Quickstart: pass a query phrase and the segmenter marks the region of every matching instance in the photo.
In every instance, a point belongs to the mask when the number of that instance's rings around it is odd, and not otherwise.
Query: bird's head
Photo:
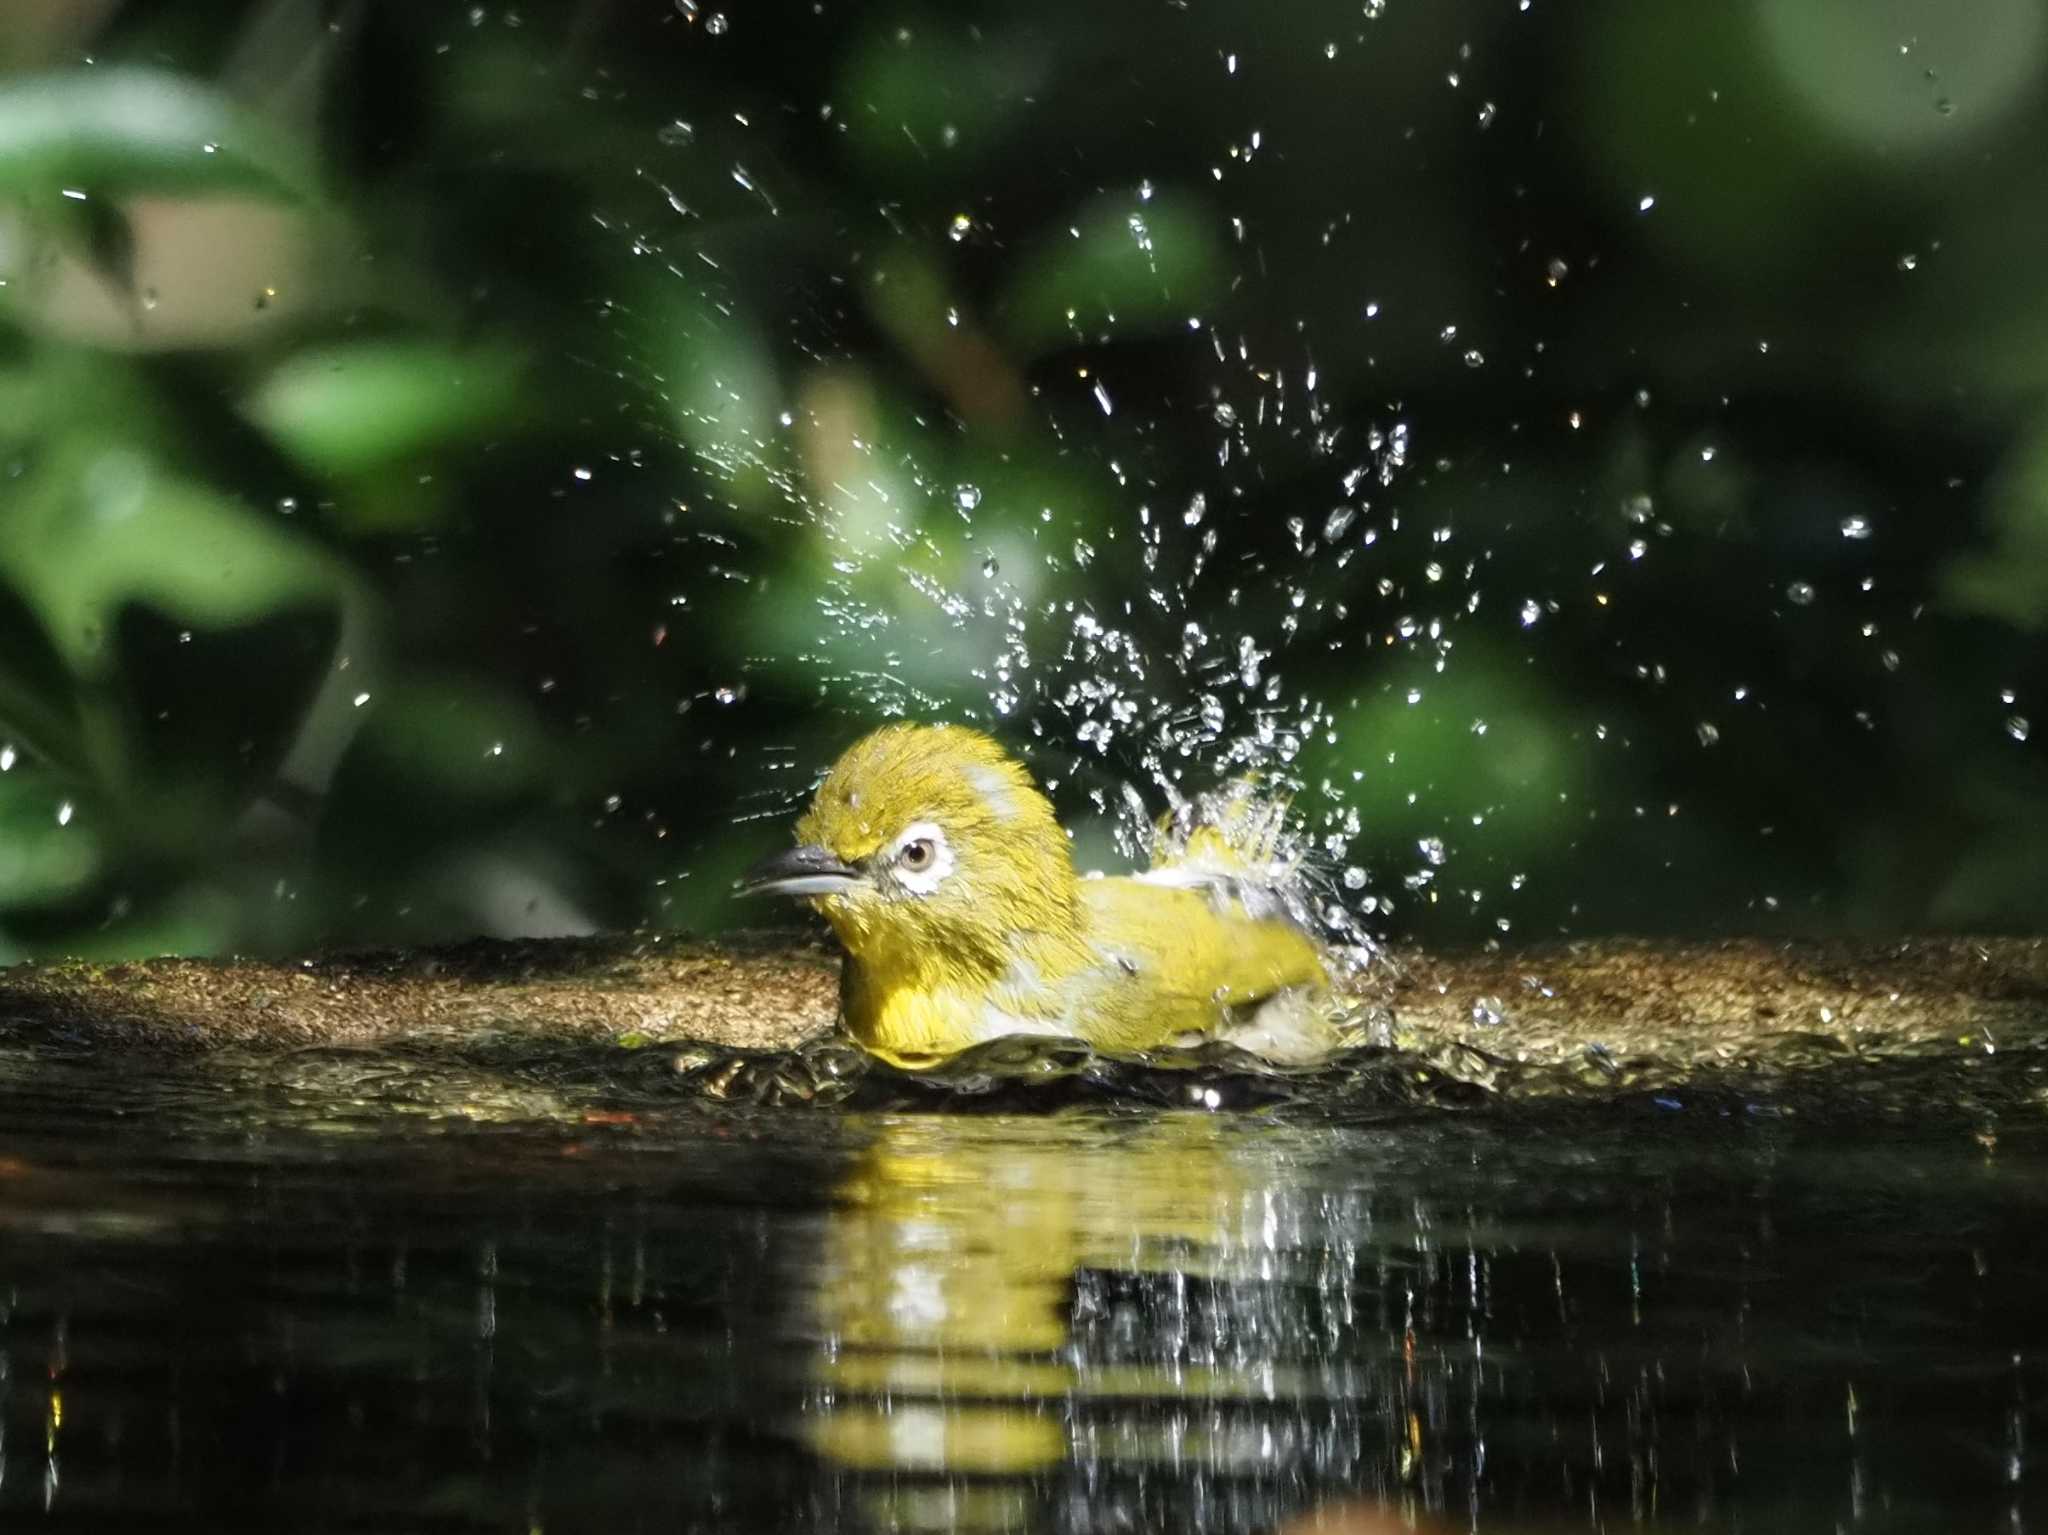
[[[1078,889],[1068,844],[1049,803],[1022,767],[988,736],[960,726],[887,726],[853,745],[830,770],[796,829],[798,847],[757,864],[744,881],[748,891],[810,897],[857,959],[888,953],[898,961],[932,959],[1001,966],[1011,936],[1021,932],[1059,933],[1078,921]]]

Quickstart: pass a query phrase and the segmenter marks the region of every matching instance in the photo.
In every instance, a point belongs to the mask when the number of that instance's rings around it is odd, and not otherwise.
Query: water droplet
[[[1418,840],[1417,847],[1427,863],[1433,867],[1441,867],[1445,863],[1447,855],[1443,842],[1437,837],[1426,837]]]
[[[1786,599],[1794,605],[1803,607],[1810,605],[1815,601],[1817,594],[1813,585],[1804,581],[1794,581],[1785,588]]]
[[[2008,717],[2005,723],[2006,732],[2016,741],[2024,742],[2028,739],[2031,727],[2029,720],[2026,716],[2015,714]]]
[[[1183,521],[1186,526],[1193,527],[1198,525],[1203,521],[1207,508],[1206,495],[1198,491],[1192,498],[1183,513]]]
[[[687,120],[675,119],[658,129],[656,135],[657,141],[668,147],[685,147],[693,143],[695,138],[695,127]]]
[[[1718,726],[1709,721],[1700,721],[1696,728],[1696,733],[1701,745],[1705,747],[1711,747],[1718,743],[1720,736]]]
[[[1248,635],[1240,638],[1238,649],[1239,675],[1241,684],[1248,689],[1259,685],[1262,662],[1268,658],[1266,653],[1258,650],[1252,637]]]
[[[1000,574],[1000,565],[994,554],[985,554],[981,566],[981,574],[988,579],[994,579]]]
[[[1533,599],[1528,599],[1523,602],[1519,611],[1519,616],[1522,626],[1526,628],[1535,625],[1541,617],[1541,609],[1538,603]]]
[[[1896,264],[1899,271],[1903,273],[1910,273],[1916,270],[1919,263],[1919,258],[1916,252],[1905,252],[1898,256]]]
[[[728,32],[730,25],[728,17],[722,12],[714,12],[705,19],[704,26],[707,35],[716,36],[723,36]]]
[[[949,227],[949,238],[956,243],[963,241],[972,230],[973,224],[971,216],[963,212],[954,214]]]
[[[18,759],[16,748],[11,744],[0,745],[0,772],[10,771]]]
[[[1108,416],[1113,414],[1113,404],[1104,383],[1098,378],[1093,384],[1093,395],[1104,415]]]
[[[1560,257],[1553,257],[1545,264],[1545,283],[1552,288],[1559,287],[1569,274],[1569,264]]]
[[[1363,889],[1367,883],[1367,873],[1362,867],[1350,866],[1343,871],[1342,880],[1345,888],[1356,891]]]
[[[714,690],[713,697],[718,704],[729,706],[735,704],[745,697],[745,687],[721,686]]]
[[[1323,529],[1323,537],[1326,543],[1334,543],[1341,538],[1348,529],[1355,517],[1355,509],[1347,506],[1341,506],[1332,510],[1327,516]]]
[[[1656,197],[1650,193],[1640,197],[1637,207],[1639,212],[1645,213],[1653,209],[1656,203]]]
[[[1483,996],[1473,1000],[1471,1007],[1471,1017],[1475,1026],[1483,1028],[1497,1028],[1506,1021],[1503,1001],[1498,996]]]
[[[982,499],[982,493],[978,486],[965,482],[955,488],[955,505],[963,517],[977,509]]]
[[[1867,518],[1859,515],[1852,515],[1843,518],[1839,524],[1841,535],[1846,539],[1859,541],[1869,539],[1873,528]]]
[[[74,814],[74,805],[68,800],[60,803],[56,813],[56,821],[59,826],[68,826],[72,821]]]
[[[1490,101],[1486,101],[1481,103],[1477,113],[1477,125],[1479,130],[1483,131],[1490,127],[1497,114],[1496,104]]]
[[[1463,354],[1463,362],[1469,368],[1478,368],[1484,365],[1485,358],[1482,352],[1476,348],[1469,348]]]

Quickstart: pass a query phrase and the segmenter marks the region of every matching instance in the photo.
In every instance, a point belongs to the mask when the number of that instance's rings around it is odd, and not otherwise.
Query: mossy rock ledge
[[[1839,1058],[2048,1048],[2048,939],[1939,937],[1878,944],[1750,939],[1689,942],[1601,939],[1472,951],[1389,950],[1359,981],[1380,1039],[1436,1056],[1556,1067],[1591,1062],[1611,1078],[1635,1059],[1673,1068],[1818,1065]],[[744,1051],[786,1051],[831,1029],[835,1016],[838,956],[826,942],[803,934],[746,934],[713,941],[641,934],[608,938],[479,942],[421,950],[332,955],[298,961],[158,959],[115,964],[31,963],[0,970],[0,1033],[54,1032],[79,1045],[188,1049],[449,1043],[511,1035],[551,1041],[694,1043]]]

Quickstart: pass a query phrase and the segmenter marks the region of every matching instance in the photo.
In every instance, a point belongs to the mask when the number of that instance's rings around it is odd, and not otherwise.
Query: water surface
[[[2010,1530],[2048,1522],[2035,1446],[2048,1430],[2048,1066],[2010,1055],[1961,1080],[1949,1067],[1581,1105],[1301,1105],[1221,1113],[1094,1105],[1033,1114],[1028,1092],[959,1112],[740,1107],[645,1090],[554,1092],[538,1073],[450,1072],[396,1056],[308,1056],[302,1065],[92,1059],[12,1047],[0,1056],[0,1515],[23,1527],[519,1530],[1270,1529],[1332,1505],[1382,1505],[1428,1529]]]

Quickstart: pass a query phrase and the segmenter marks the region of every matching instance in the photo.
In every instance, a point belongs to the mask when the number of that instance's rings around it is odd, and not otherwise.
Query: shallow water
[[[744,1107],[617,1085],[550,1088],[560,1069],[462,1074],[403,1057],[351,1054],[269,1064],[98,1059],[0,1048],[0,1518],[38,1528],[1274,1530],[1315,1510],[1385,1506],[1424,1529],[2011,1530],[2048,1526],[2038,1447],[2048,1435],[2048,1062],[2008,1055],[1966,1076],[1938,1067],[1590,1104],[1445,1107],[1384,1099],[1213,1113],[1118,1107],[1115,1094],[1051,1115],[1026,1091],[964,1113],[812,1107]]]

